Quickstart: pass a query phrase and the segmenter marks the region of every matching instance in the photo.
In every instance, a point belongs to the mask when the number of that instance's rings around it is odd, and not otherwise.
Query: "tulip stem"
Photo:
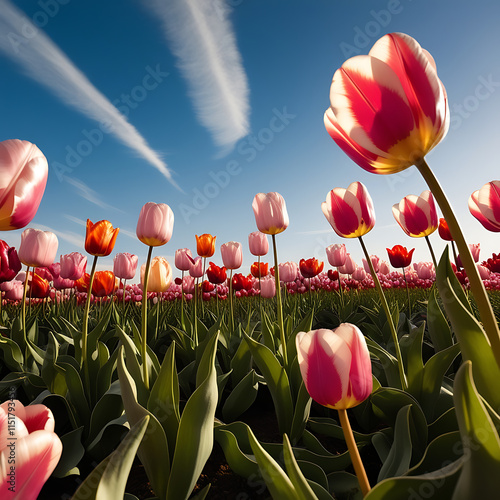
[[[230,305],[231,325],[231,334],[235,333],[234,332],[234,319],[233,298],[232,276],[233,271],[231,268],[230,272],[229,285],[229,293]]]
[[[378,293],[387,318],[391,333],[397,360],[400,379],[401,387],[405,392],[407,389],[407,382],[400,348],[396,329],[389,308],[388,304],[371,260],[363,240],[361,236],[358,237],[364,253],[376,288]]]
[[[144,275],[143,286],[142,309],[141,338],[141,353],[143,369],[143,379],[146,389],[149,389],[149,375],[147,359],[147,318],[148,310],[147,306],[148,298],[148,282],[153,246],[150,246],[148,252]]]
[[[346,409],[339,409],[338,412],[341,425],[353,466],[361,488],[362,495],[364,497],[370,492],[371,488],[359,452],[352,430],[347,413]]]
[[[31,266],[27,266],[26,273],[23,290],[22,309],[22,324],[23,334],[25,342],[27,342],[26,340],[27,336],[26,327],[26,307],[27,289],[29,277],[29,267]],[[26,352],[25,361],[27,360],[27,350]]]
[[[181,325],[183,329],[185,328],[184,313],[184,270],[182,270],[181,273]]]
[[[435,270],[437,270],[437,261],[431,244],[428,235],[426,235],[425,238],[427,244],[429,249],[434,266]]]
[[[284,326],[284,325],[281,296],[281,292],[279,274],[279,269],[276,243],[275,234],[272,234],[272,238],[274,257],[275,280],[275,284],[277,301],[277,310],[278,320],[280,331],[280,339],[282,348],[283,360],[283,364],[286,370],[288,366],[287,349]]]
[[[403,266],[402,270],[405,283],[406,287],[408,303],[409,313],[410,314],[408,316],[411,321],[411,310],[410,295],[408,286],[408,282],[406,276],[404,267]]]
[[[88,392],[87,396],[90,397],[90,383],[90,379],[88,366],[87,359],[87,346],[88,328],[88,324],[90,305],[92,295],[92,291],[93,283],[96,267],[98,256],[94,256],[93,262],[90,275],[89,282],[87,290],[87,297],[84,312],[82,330],[82,361],[81,365],[83,366],[85,387]],[[90,398],[89,399],[90,404]]]
[[[425,180],[439,205],[443,215],[448,225],[452,238],[456,242],[459,252],[461,261],[469,280],[471,290],[475,298],[486,335],[489,341],[498,366],[500,367],[500,332],[490,301],[469,247],[465,239],[454,212],[439,182],[426,162],[424,158],[415,164],[417,168]]]

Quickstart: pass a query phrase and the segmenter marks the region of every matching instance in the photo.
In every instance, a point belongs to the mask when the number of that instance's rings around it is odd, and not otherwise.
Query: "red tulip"
[[[37,274],[30,272],[28,280],[28,296],[32,298],[44,298],[48,296],[50,292],[50,286],[48,281]]]
[[[349,185],[347,189],[340,188],[336,188],[330,191],[327,195],[326,202],[322,202],[322,211],[336,233],[341,237],[350,238],[362,236],[368,233],[375,226],[375,214],[372,200],[365,186],[360,182],[354,182]]]
[[[345,323],[333,330],[322,329],[305,332],[299,332],[296,337],[296,343],[299,366],[307,390],[312,398],[321,405],[335,409],[347,409],[356,406],[365,400],[372,392],[372,378],[370,357],[364,336],[355,325]]]
[[[3,282],[12,280],[18,273],[21,269],[22,266],[15,248],[10,246],[4,241],[0,239],[0,283]]]
[[[305,278],[311,278],[317,276],[322,271],[324,266],[324,262],[320,262],[315,258],[311,258],[306,260],[302,258],[299,263],[299,267],[302,275]]]
[[[215,285],[209,281],[208,280],[204,280],[202,283],[201,288],[202,288],[202,292],[206,293],[210,293],[211,292],[215,289]]]
[[[334,270],[330,269],[327,274],[329,279],[332,281],[338,281],[339,276],[339,272]]]
[[[344,265],[347,255],[346,248],[344,244],[334,244],[326,247],[326,252],[329,264],[334,267],[339,267]]]
[[[199,236],[195,235],[196,240],[197,244],[197,255],[204,258],[208,258],[213,256],[215,252],[215,246],[216,236],[206,233]]]
[[[406,169],[420,160],[445,137],[449,126],[449,112],[445,88],[438,77],[434,60],[412,37],[401,33],[391,33],[378,40],[370,51],[368,56],[357,56],[346,61],[334,75],[330,91],[330,107],[325,114],[325,127],[338,146],[355,162],[365,170],[379,174],[390,174]]]
[[[90,277],[89,273],[85,273],[80,279],[76,280],[75,281],[75,285],[78,291],[81,292],[88,292],[88,289],[90,281]]]
[[[24,264],[31,267],[35,267],[50,266],[53,262],[57,252],[58,244],[58,240],[56,235],[49,231],[43,231],[32,228],[27,228],[21,235],[21,241],[18,253],[20,261]]]
[[[269,193],[259,193],[255,196],[252,204],[257,226],[260,232],[267,234],[275,235],[284,231],[289,226],[289,219],[284,198],[278,192],[271,192]]]
[[[226,269],[234,270],[239,268],[242,264],[242,245],[238,242],[232,241],[221,245],[220,249],[223,263]]]
[[[269,243],[267,237],[267,235],[259,231],[256,231],[249,234],[248,238],[249,242],[249,249],[251,254],[255,256],[263,256],[267,254],[269,250]]]
[[[391,249],[387,248],[389,259],[392,266],[396,268],[404,268],[408,267],[411,263],[413,253],[415,248],[408,252],[407,248],[400,245],[396,245]]]
[[[110,222],[106,220],[99,221],[94,224],[88,218],[87,220],[85,243],[85,249],[90,255],[97,256],[106,256],[110,254],[114,247],[119,230],[119,228],[114,228]]]
[[[471,194],[468,205],[471,213],[487,230],[494,232],[500,232],[500,181],[493,181],[486,184],[480,189]]]
[[[62,453],[62,442],[54,431],[55,422],[52,412],[45,406],[41,404],[34,404],[25,407],[19,400],[8,400],[0,405],[0,435],[4,439],[0,439],[0,489],[2,493],[2,499],[9,499],[36,500],[41,489],[54,470]],[[14,456],[15,466],[12,461]]]
[[[0,184],[0,230],[4,231],[22,228],[31,222],[37,211],[44,193],[48,175],[48,161],[38,147],[30,142],[14,139],[0,142],[0,163],[1,167]]]
[[[85,272],[86,267],[87,263],[87,257],[78,252],[74,252],[65,255],[61,255],[60,260],[60,276],[64,279],[77,280],[81,278]]]
[[[438,217],[433,197],[430,191],[428,190],[422,192],[420,196],[413,195],[409,195],[404,198],[397,204],[393,205],[392,209],[394,217],[403,230],[408,236],[417,238],[427,236],[434,232],[438,226]]]
[[[210,262],[206,274],[209,281],[214,284],[221,284],[225,282],[227,278],[226,267],[220,267],[216,266],[213,262]]]
[[[94,277],[92,288],[92,294],[97,297],[102,297],[112,295],[115,290],[115,284],[116,282],[114,273],[110,271],[96,271]]]
[[[269,264],[265,263],[254,262],[251,266],[250,271],[252,275],[256,278],[259,278],[259,271],[261,279],[269,274],[268,265]],[[281,278],[281,269],[280,271],[280,280]]]
[[[165,244],[170,240],[173,231],[174,217],[172,210],[167,204],[163,203],[155,204],[157,203],[149,202],[142,207],[139,217],[136,229],[136,234],[140,241],[149,246],[161,246]]]
[[[120,279],[128,280],[134,278],[136,273],[138,261],[138,256],[126,252],[116,254],[113,260],[113,272],[116,277]]]
[[[252,279],[249,277],[244,276],[240,273],[238,273],[233,276],[232,281],[232,287],[234,291],[239,291],[244,290],[248,291],[252,289]]]
[[[448,225],[445,219],[443,218],[439,218],[438,232],[441,238],[446,241],[453,241],[453,239],[449,230]]]

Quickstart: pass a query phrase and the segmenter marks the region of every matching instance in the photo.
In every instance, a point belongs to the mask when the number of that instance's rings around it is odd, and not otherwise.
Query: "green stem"
[[[275,283],[277,302],[277,310],[278,320],[280,331],[280,339],[282,347],[283,361],[285,369],[288,367],[287,349],[286,342],[283,316],[281,296],[281,292],[279,274],[279,269],[277,251],[276,240],[274,234],[272,234],[273,251],[274,253]]]
[[[183,329],[184,327],[185,322],[184,319],[184,270],[182,270],[181,273],[181,325]]]
[[[26,339],[27,335],[26,328],[26,307],[27,289],[29,277],[29,267],[31,266],[27,266],[26,273],[23,290],[22,309],[22,323],[23,335],[25,343],[26,345]],[[27,358],[27,354],[26,352],[25,359],[26,360]]]
[[[371,259],[361,236],[358,237],[370,269],[373,280],[378,293],[389,324],[397,360],[401,386],[403,390],[407,390],[407,382],[400,348],[396,330],[389,308],[387,301],[372,263]]]
[[[153,246],[150,246],[148,252],[144,275],[143,286],[142,309],[141,338],[141,352],[143,371],[143,379],[146,389],[149,389],[149,375],[147,359],[147,318],[148,310],[147,306],[148,298],[148,282]]]
[[[409,312],[409,319],[411,319],[411,309],[410,296],[407,279],[405,274],[405,270],[403,266],[402,270],[404,279],[406,286],[407,295]]]
[[[232,275],[233,271],[231,268],[230,272],[229,285],[229,295],[230,305],[231,325],[231,333],[234,333],[234,320],[233,299],[233,294],[232,279]]]
[[[84,312],[82,330],[82,356],[81,365],[83,366],[85,387],[90,391],[90,379],[87,360],[87,346],[88,328],[88,324],[90,305],[92,293],[92,289],[93,283],[96,267],[98,257],[94,256],[93,262],[90,275],[89,284],[87,290],[87,297]]]
[[[338,412],[341,425],[352,463],[354,469],[360,485],[363,498],[367,495],[371,489],[359,452],[351,427],[346,409],[339,409]]]
[[[429,187],[440,207],[443,215],[448,225],[451,235],[456,243],[459,251],[461,261],[469,280],[471,290],[474,296],[476,302],[486,335],[489,341],[498,366],[500,367],[500,332],[491,304],[468,245],[452,208],[436,177],[423,158],[416,166],[427,183]]]
[[[429,237],[426,234],[425,239],[429,249],[434,266],[435,272],[437,269],[437,262],[433,249],[432,245],[431,245]]]

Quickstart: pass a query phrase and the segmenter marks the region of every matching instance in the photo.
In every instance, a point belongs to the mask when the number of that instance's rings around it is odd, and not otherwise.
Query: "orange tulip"
[[[87,218],[86,236],[85,241],[85,250],[90,254],[96,256],[107,256],[112,252],[119,231],[119,227],[114,229],[111,223],[106,220],[99,221],[94,224]]]
[[[260,276],[261,278],[267,276],[269,272],[267,263],[264,263],[254,262],[251,266],[250,270],[252,275],[256,278],[260,277],[259,276],[259,267],[260,269]]]
[[[97,271],[94,276],[92,287],[92,292],[94,296],[100,297],[109,296],[114,292],[115,288],[115,276],[113,272],[109,271]]]
[[[206,233],[199,236],[196,235],[197,247],[197,254],[201,257],[208,258],[213,256],[215,251],[215,243],[216,237]]]

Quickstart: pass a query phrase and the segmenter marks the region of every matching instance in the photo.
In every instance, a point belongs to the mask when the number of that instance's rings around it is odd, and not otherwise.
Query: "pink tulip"
[[[339,273],[343,274],[350,275],[353,273],[357,266],[354,260],[350,254],[348,253],[346,257],[346,261],[344,265],[339,267],[338,269]]]
[[[417,262],[419,263],[414,263],[414,269],[417,274],[418,278],[423,280],[430,279],[434,279],[435,275],[434,267],[432,262]]]
[[[390,267],[388,262],[382,260],[379,264],[379,268],[378,272],[383,275],[386,275],[390,273]]]
[[[0,290],[5,291],[5,298],[9,300],[17,301],[22,299],[23,295],[24,284],[23,281],[17,280],[11,280],[11,281],[0,283]]]
[[[494,232],[500,232],[500,181],[491,181],[478,190],[472,193],[469,199],[469,209],[472,215],[488,230]]]
[[[87,263],[87,257],[78,252],[74,252],[65,255],[61,255],[60,260],[60,276],[64,279],[77,280],[81,278],[85,272],[86,267]]]
[[[379,272],[379,267],[380,259],[379,257],[375,255],[371,255],[370,258],[371,261],[373,266],[376,273]],[[368,263],[366,259],[362,258],[363,267],[366,272],[370,274],[371,274],[370,268]]]
[[[259,231],[251,232],[248,237],[250,253],[255,256],[263,256],[267,254],[269,250],[269,244],[268,240],[267,235]]]
[[[297,263],[293,262],[286,262],[281,264],[278,264],[278,268],[280,281],[287,282],[293,282],[297,279],[298,273],[298,267]]]
[[[4,240],[0,240],[0,282],[10,281],[14,278],[21,269],[21,263],[18,256],[16,249],[14,247],[10,247]]]
[[[478,270],[481,278],[483,280],[489,279],[491,272],[488,268],[482,265],[478,264],[477,265]]]
[[[352,278],[357,281],[363,281],[367,276],[367,272],[361,267],[357,267],[352,274]]]
[[[50,409],[41,404],[36,404],[25,407],[19,400],[8,400],[0,405],[0,488],[2,499],[31,500],[36,500],[41,489],[54,470],[60,458],[62,451],[62,442],[54,431],[54,418]],[[12,459],[16,461],[13,465]]]
[[[148,202],[142,207],[137,224],[136,233],[140,241],[149,246],[161,246],[165,244],[170,240],[173,231],[174,217],[172,210],[167,204],[161,203],[157,204],[152,202]]]
[[[404,198],[397,204],[393,205],[392,210],[395,219],[406,234],[411,237],[424,237],[433,233],[438,227],[438,217],[432,193],[428,190],[422,192],[420,196],[413,195],[409,195]]]
[[[53,287],[57,290],[61,290],[70,289],[75,287],[75,280],[68,279],[62,278],[59,276],[53,279]]]
[[[149,292],[159,292],[159,293],[167,291],[172,282],[172,270],[170,265],[164,257],[157,256],[152,259],[150,265],[147,290]],[[141,285],[143,287],[145,270],[145,263],[141,267]]]
[[[184,290],[184,294],[185,293],[189,294],[194,292],[195,284],[195,278],[189,275],[185,275],[182,281],[182,286]]]
[[[227,269],[232,270],[238,269],[242,264],[242,245],[238,242],[232,241],[221,245],[221,252],[223,264]]]
[[[255,196],[252,204],[257,226],[260,232],[273,235],[283,232],[289,226],[289,219],[284,199],[278,192],[272,192],[268,193],[259,193]]]
[[[201,257],[196,257],[193,262],[193,263],[190,268],[189,271],[190,276],[194,278],[201,278],[203,275],[203,262]]]
[[[0,142],[0,163],[1,167],[0,184],[0,230],[10,230],[22,228],[31,222],[37,211],[44,193],[48,175],[48,161],[38,147],[30,142],[14,139]]]
[[[58,246],[58,240],[55,234],[49,231],[44,231],[32,228],[27,228],[21,235],[21,241],[18,253],[20,261],[24,264],[31,267],[47,267],[52,264],[56,255]]]
[[[476,264],[479,260],[480,250],[480,244],[478,243],[476,244],[469,244],[469,247],[474,261]],[[457,264],[459,267],[463,267],[460,256],[459,254],[457,257]]]
[[[327,247],[326,250],[327,258],[330,265],[334,267],[344,266],[347,254],[345,244],[334,244]]]
[[[296,337],[297,355],[302,376],[307,390],[312,398],[321,405],[335,409],[347,409],[358,405],[370,395],[372,390],[372,378],[370,357],[364,336],[356,326],[348,323],[344,323],[334,330],[319,329],[307,332],[299,332]]]
[[[182,271],[188,271],[194,262],[190,249],[186,248],[182,248],[175,251],[175,267]]]
[[[273,278],[267,278],[260,281],[260,295],[264,298],[271,298],[275,296],[276,292],[276,288],[275,279]]]
[[[375,214],[372,200],[365,186],[360,182],[354,182],[349,185],[347,189],[339,188],[335,188],[327,194],[326,202],[322,202],[322,211],[336,233],[341,237],[350,238],[362,236],[368,233],[375,226]]]
[[[126,252],[116,254],[113,260],[113,272],[116,277],[120,279],[128,280],[134,278],[136,273],[138,261],[138,256]]]
[[[375,43],[368,56],[357,56],[346,61],[334,75],[330,91],[330,107],[325,113],[324,119],[326,130],[342,150],[355,162],[365,170],[379,174],[390,174],[406,169],[420,160],[443,139],[449,129],[449,112],[445,88],[438,77],[435,63],[431,55],[426,51],[410,36],[400,33],[392,33],[384,36]]]

